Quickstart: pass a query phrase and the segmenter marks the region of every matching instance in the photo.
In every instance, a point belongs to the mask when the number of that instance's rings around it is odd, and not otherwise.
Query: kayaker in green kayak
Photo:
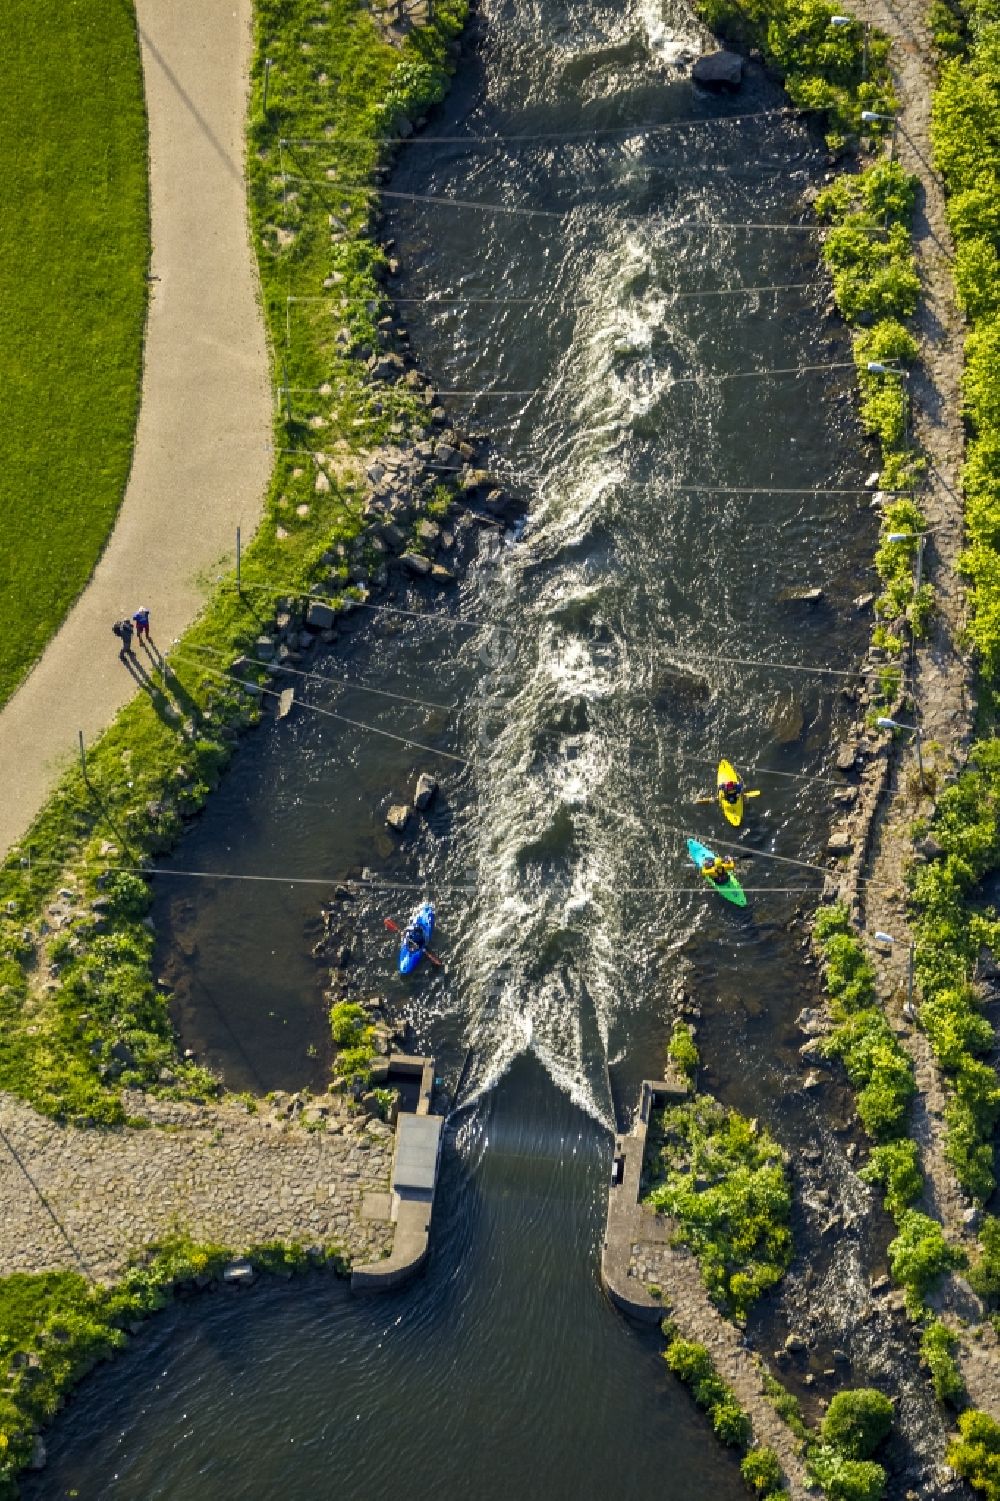
[[[710,864],[702,865],[702,873],[717,885],[725,885],[735,867],[732,859],[716,856]]]

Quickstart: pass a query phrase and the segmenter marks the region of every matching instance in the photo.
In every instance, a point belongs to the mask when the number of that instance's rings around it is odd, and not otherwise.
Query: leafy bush
[[[925,1296],[944,1273],[963,1264],[963,1253],[948,1243],[939,1222],[918,1211],[906,1210],[898,1222],[899,1232],[888,1248],[889,1263],[893,1276],[906,1289],[907,1305],[912,1314],[919,1312]]]
[[[931,1322],[926,1328],[922,1337],[920,1350],[921,1360],[930,1372],[936,1397],[941,1402],[957,1406],[964,1400],[965,1388],[961,1373],[952,1353],[958,1344],[957,1336],[939,1319]]]
[[[657,1123],[653,1184],[646,1201],[677,1220],[677,1239],[694,1251],[710,1295],[738,1318],[744,1318],[755,1300],[779,1281],[791,1260],[790,1191],[779,1146],[753,1123],[704,1096],[665,1110]]]
[[[359,1003],[342,1001],[333,1005],[330,1012],[330,1024],[334,1042],[340,1047],[354,1047],[360,1044],[367,1029],[367,1014]]]
[[[860,1175],[864,1181],[882,1187],[887,1211],[896,1219],[920,1197],[923,1189],[923,1177],[919,1164],[919,1151],[915,1142],[909,1139],[899,1139],[873,1147],[868,1163]]]
[[[700,1061],[697,1047],[694,1040],[694,1032],[690,1025],[678,1020],[674,1024],[667,1050],[668,1060],[686,1077],[691,1080],[697,1069]]]
[[[832,1449],[821,1447],[812,1452],[809,1459],[809,1470],[830,1501],[881,1501],[885,1494],[886,1474],[883,1466],[872,1461],[860,1461],[849,1458]]]
[[[995,1183],[992,1134],[1000,1113],[1000,1091],[994,1071],[976,1058],[993,1047],[993,1030],[983,1013],[971,975],[982,944],[1000,942],[992,924],[977,914],[971,902],[979,882],[1000,858],[1000,747],[993,739],[975,743],[965,772],[940,793],[933,831],[945,854],[917,871],[911,882],[916,942],[915,968],[922,995],[921,1022],[952,1091],[946,1111],[946,1153],[962,1186],[982,1203],[989,1197]]]
[[[783,1486],[784,1478],[779,1458],[775,1451],[766,1447],[750,1449],[741,1464],[741,1475],[752,1491],[762,1495],[780,1490]]]
[[[981,1253],[969,1272],[969,1281],[976,1293],[982,1298],[993,1299],[1000,1296],[1000,1220],[991,1215],[985,1217],[979,1233]]]
[[[861,109],[889,112],[895,104],[886,64],[888,48],[884,38],[874,31],[868,38],[866,71],[863,27],[835,28],[829,24],[834,8],[824,0],[696,0],[695,10],[708,27],[731,35],[743,43],[760,47],[783,74],[786,91],[798,108],[825,113],[827,121],[827,141],[834,150],[862,129]]]
[[[696,1402],[706,1410],[715,1432],[726,1444],[736,1447],[744,1446],[749,1439],[751,1430],[749,1417],[739,1405],[732,1391],[717,1373],[708,1350],[702,1344],[674,1337],[666,1351],[664,1357],[670,1369],[691,1388]]]
[[[832,1399],[821,1424],[821,1435],[824,1442],[848,1457],[855,1459],[868,1459],[888,1435],[891,1428],[894,1410],[892,1400],[873,1387],[837,1392]]]
[[[876,1003],[874,968],[858,937],[851,931],[848,913],[841,904],[833,904],[818,913],[813,932],[824,961],[824,980],[837,1026],[825,1041],[824,1052],[841,1060],[857,1092],[858,1113],[868,1134],[878,1142],[902,1135],[914,1089],[912,1065]]]
[[[989,1501],[1000,1501],[1000,1424],[987,1413],[971,1409],[959,1415],[958,1424],[960,1438],[951,1444],[947,1452],[947,1462],[977,1490],[981,1491]]]

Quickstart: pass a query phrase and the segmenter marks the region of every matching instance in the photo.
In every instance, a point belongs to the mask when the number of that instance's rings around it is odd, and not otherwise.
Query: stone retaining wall
[[[101,1280],[116,1280],[134,1256],[159,1238],[178,1232],[240,1250],[273,1238],[337,1250],[350,1260],[376,1260],[391,1253],[394,1231],[388,1217],[370,1213],[388,1198],[393,1132],[380,1121],[346,1121],[331,1114],[332,1105],[313,1101],[295,1122],[267,1112],[254,1115],[238,1102],[207,1106],[164,1102],[137,1095],[127,1100],[130,1113],[150,1121],[150,1128],[87,1129],[59,1125],[8,1094],[0,1096],[0,1274],[59,1269],[85,1270]]]

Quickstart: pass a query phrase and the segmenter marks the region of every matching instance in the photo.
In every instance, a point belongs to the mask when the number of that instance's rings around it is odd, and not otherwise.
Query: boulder
[[[804,1353],[808,1347],[806,1339],[800,1334],[793,1332],[788,1335],[784,1342],[784,1349],[790,1354],[797,1354]]]
[[[413,799],[414,807],[423,812],[431,803],[438,789],[438,783],[434,777],[425,772],[420,774],[416,786]]]
[[[409,821],[410,811],[406,805],[394,805],[389,808],[386,818],[386,823],[389,828],[400,834],[404,831]]]
[[[858,753],[857,747],[849,743],[844,743],[839,747],[835,763],[837,770],[846,773],[854,771],[857,765]]]
[[[434,583],[444,586],[452,584],[456,581],[455,574],[441,564],[435,563],[431,569],[431,578]]]
[[[419,521],[416,528],[416,534],[421,544],[429,549],[436,549],[441,537],[440,527],[432,520],[426,518]]]
[[[734,90],[741,86],[743,75],[743,59],[737,54],[724,50],[720,50],[698,58],[692,69],[692,80],[704,88]]]
[[[818,587],[784,590],[779,596],[780,601],[787,604],[801,604],[814,605],[822,602],[824,595],[823,590]]]
[[[387,353],[379,356],[373,356],[369,362],[368,368],[372,379],[378,382],[397,382],[404,372],[404,363],[401,357],[392,353]]]
[[[378,529],[383,540],[393,553],[398,554],[402,553],[405,547],[405,535],[399,527],[391,522],[385,522]]]
[[[827,842],[827,849],[829,853],[836,855],[844,855],[849,853],[853,845],[853,837],[848,829],[835,829],[830,835]]]
[[[332,628],[336,621],[337,612],[330,606],[314,600],[309,606],[306,618],[307,625],[317,631]]]
[[[267,660],[273,657],[275,652],[275,645],[270,636],[262,635],[256,639],[255,648],[255,653],[258,659]]]
[[[402,556],[400,561],[410,574],[417,577],[426,577],[431,571],[432,565],[429,559],[417,553],[411,552],[406,552]]]

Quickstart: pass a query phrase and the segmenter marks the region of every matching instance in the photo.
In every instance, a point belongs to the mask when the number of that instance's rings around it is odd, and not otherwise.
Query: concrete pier
[[[669,1266],[675,1254],[670,1245],[673,1222],[640,1203],[641,1181],[648,1129],[652,1111],[659,1105],[683,1102],[689,1095],[688,1083],[673,1069],[664,1080],[643,1080],[638,1110],[630,1132],[616,1137],[606,1228],[601,1261],[602,1284],[609,1298],[621,1312],[642,1322],[657,1323],[667,1311],[656,1290],[670,1284]]]
[[[397,1118],[389,1194],[370,1195],[361,1209],[365,1218],[390,1220],[395,1226],[391,1255],[381,1260],[354,1267],[350,1283],[353,1291],[385,1291],[398,1287],[417,1274],[426,1262],[444,1119],[430,1113],[434,1079],[434,1059],[394,1053],[376,1072],[377,1083],[386,1083],[395,1078],[417,1076],[421,1080],[416,1112],[401,1112]]]

